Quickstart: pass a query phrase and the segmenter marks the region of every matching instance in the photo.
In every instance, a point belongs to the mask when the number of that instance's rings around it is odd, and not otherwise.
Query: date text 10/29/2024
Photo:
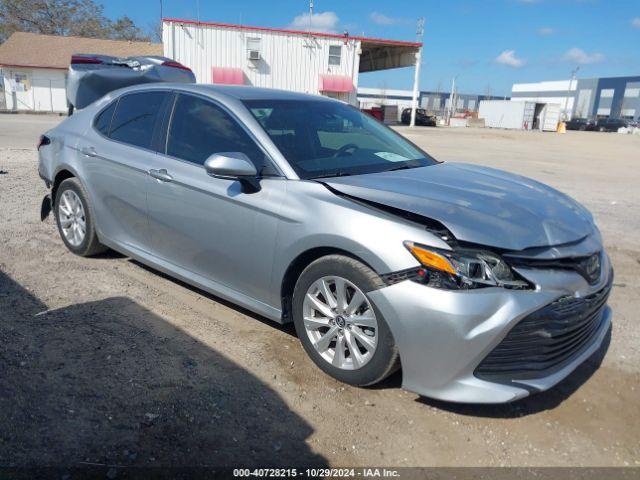
[[[266,477],[275,478],[293,478],[297,477],[304,478],[397,478],[401,476],[398,470],[383,468],[312,468],[305,469],[286,468],[259,468],[255,469],[233,469],[233,476],[238,478],[249,477],[266,478]]]

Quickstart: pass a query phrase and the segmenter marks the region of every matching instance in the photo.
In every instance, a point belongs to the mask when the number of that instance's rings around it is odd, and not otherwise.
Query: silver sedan
[[[401,367],[404,388],[423,395],[451,401],[495,403],[512,401],[556,385],[599,348],[611,325],[611,311],[606,304],[614,274],[591,215],[573,199],[538,182],[489,168],[439,162],[391,130],[351,106],[327,98],[245,87],[161,83],[124,88],[106,95],[40,137],[38,170],[52,193],[43,203],[43,218],[52,207],[63,243],[74,253],[88,257],[110,248],[280,323],[293,322],[304,349],[319,368],[336,379],[358,386],[374,385]]]

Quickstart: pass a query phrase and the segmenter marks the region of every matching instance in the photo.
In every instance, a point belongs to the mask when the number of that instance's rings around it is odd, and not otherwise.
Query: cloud
[[[522,59],[516,57],[514,50],[504,50],[495,60],[496,63],[506,65],[515,68],[519,68],[525,65],[526,62]]]
[[[338,33],[339,17],[333,12],[323,12],[321,13],[314,13],[310,19],[310,13],[304,13],[296,16],[288,26],[288,28],[300,30],[308,30],[309,28],[313,31],[329,33]]]
[[[407,23],[404,19],[390,17],[381,13],[374,11],[369,16],[369,20],[373,23],[380,25],[394,25],[403,23]]]
[[[599,63],[605,60],[604,54],[596,52],[590,54],[579,48],[574,48],[569,49],[563,56],[562,59],[566,61],[582,65],[587,64]]]
[[[555,30],[553,28],[549,27],[543,27],[538,30],[538,34],[544,36],[550,36],[554,34],[555,32]]]
[[[640,17],[636,17],[632,19],[631,24],[634,28],[639,28],[640,30]]]

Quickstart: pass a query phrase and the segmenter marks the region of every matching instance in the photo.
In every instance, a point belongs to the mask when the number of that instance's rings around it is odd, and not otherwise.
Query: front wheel
[[[398,353],[390,330],[382,314],[368,298],[367,293],[384,285],[377,274],[357,260],[341,255],[329,255],[313,262],[303,271],[295,287],[293,301],[293,319],[298,336],[305,350],[317,366],[331,376],[345,383],[360,386],[372,385],[384,379],[399,367]]]

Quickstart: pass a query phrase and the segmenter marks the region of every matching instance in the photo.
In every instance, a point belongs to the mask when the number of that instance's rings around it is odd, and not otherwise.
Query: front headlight
[[[522,289],[529,288],[529,283],[517,275],[497,254],[485,250],[460,249],[453,251],[445,251],[406,241],[404,245],[420,263],[424,267],[417,272],[417,280],[423,283],[436,288],[453,289],[464,289],[486,287],[490,286]]]

